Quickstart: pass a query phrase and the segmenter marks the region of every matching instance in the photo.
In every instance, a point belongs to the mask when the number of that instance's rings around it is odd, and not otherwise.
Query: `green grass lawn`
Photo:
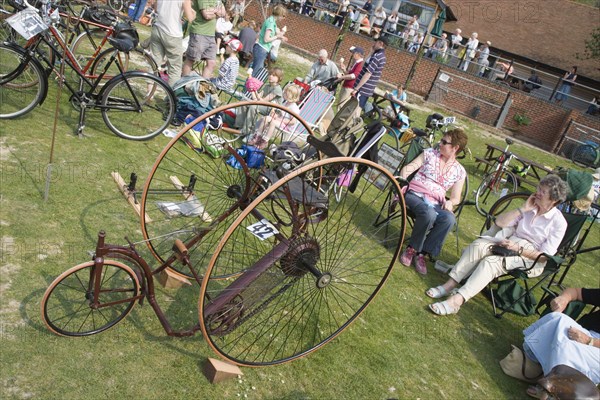
[[[147,142],[125,141],[108,132],[98,112],[88,114],[85,140],[73,135],[77,114],[62,93],[47,201],[43,199],[51,147],[56,93],[54,87],[43,105],[27,116],[0,124],[0,317],[0,397],[5,398],[79,398],[322,399],[386,399],[390,398],[457,399],[524,399],[526,385],[503,374],[498,363],[510,350],[510,344],[522,344],[522,330],[537,318],[506,315],[501,321],[492,315],[490,302],[481,294],[466,304],[458,315],[438,318],[426,309],[431,300],[424,295],[426,288],[442,283],[446,278],[433,269],[424,277],[398,263],[381,293],[352,326],[325,347],[303,359],[275,367],[243,369],[244,376],[214,386],[201,373],[206,358],[215,356],[200,335],[182,339],[167,337],[149,305],[135,308],[123,322],[102,334],[85,338],[61,338],[46,331],[40,316],[40,300],[48,284],[64,270],[89,259],[88,251],[94,249],[97,231],[105,229],[110,243],[124,243],[124,235],[135,241],[143,240],[138,218],[119,191],[110,174],[116,170],[127,180],[131,171],[139,175],[139,189],[158,154],[170,139],[161,136]],[[185,328],[197,322],[197,286],[179,289],[159,289],[158,298],[175,328]],[[597,286],[600,257],[597,252],[580,256],[565,281],[570,286]],[[459,124],[467,129],[472,155],[483,155],[487,143],[503,144],[501,133],[458,116]],[[468,206],[460,220],[459,249],[473,240],[479,231],[484,219]],[[514,152],[549,166],[573,166],[569,161],[519,142],[511,147]],[[305,74],[309,64],[283,50],[279,62],[285,70],[286,81]],[[453,235],[448,237],[441,258],[451,263],[459,258]],[[464,159],[473,190],[482,176],[477,173],[474,159]],[[423,127],[428,111],[414,111],[414,126]],[[600,244],[598,223],[585,243],[590,246]],[[142,243],[137,247],[148,260],[153,259]],[[452,114],[431,104],[421,105],[432,110]],[[382,263],[390,259],[391,253],[381,252]]]

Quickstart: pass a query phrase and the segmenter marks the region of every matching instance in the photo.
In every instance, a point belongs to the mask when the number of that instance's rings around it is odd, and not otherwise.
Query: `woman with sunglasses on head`
[[[431,288],[426,291],[427,296],[436,299],[451,296],[446,300],[429,305],[432,312],[439,315],[456,314],[462,305],[486,287],[494,278],[507,274],[509,270],[524,269],[529,277],[539,276],[543,271],[546,261],[544,254],[555,254],[566,231],[567,223],[561,212],[555,207],[566,199],[568,185],[556,175],[548,175],[541,179],[537,189],[520,208],[506,211],[496,217],[495,226],[501,230],[495,234],[495,238],[481,237],[466,247],[457,263],[449,273],[450,279],[440,286]],[[518,255],[501,256],[492,254],[491,245],[496,244],[513,251]],[[455,291],[461,281],[468,278],[462,287]],[[534,261],[539,257],[538,263]]]
[[[441,250],[444,240],[456,222],[453,209],[461,200],[461,195],[466,176],[465,168],[456,160],[456,155],[466,147],[468,138],[462,129],[457,128],[447,132],[441,140],[438,149],[426,149],[417,157],[400,171],[400,177],[406,179],[415,174],[408,186],[405,196],[406,207],[415,215],[414,227],[408,246],[400,257],[400,263],[410,267],[414,259],[417,272],[423,275],[427,273],[426,256],[437,257]],[[446,200],[446,194],[450,190],[450,198]]]

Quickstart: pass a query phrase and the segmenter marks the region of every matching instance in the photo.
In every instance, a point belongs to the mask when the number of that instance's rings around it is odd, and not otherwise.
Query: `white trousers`
[[[464,298],[465,302],[477,294],[482,290],[494,279],[500,276],[507,274],[509,270],[528,268],[533,264],[534,260],[524,257],[517,256],[511,257],[504,257],[496,256],[491,254],[490,247],[494,242],[484,238],[479,238],[465,248],[459,260],[449,274],[451,278],[460,283],[464,279],[468,277],[467,281],[457,292]],[[529,277],[534,277],[540,275],[543,271],[545,263],[538,263],[535,268],[531,269],[527,273]],[[515,237],[510,237],[511,240],[526,248],[531,248],[531,244],[526,240]]]

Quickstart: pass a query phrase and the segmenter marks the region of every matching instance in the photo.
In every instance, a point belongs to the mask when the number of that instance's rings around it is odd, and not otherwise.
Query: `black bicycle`
[[[119,52],[127,52],[136,47],[133,39],[127,32],[119,33],[107,39],[113,47],[107,63],[103,58],[103,68],[99,74],[85,72],[54,25],[58,20],[58,15],[48,1],[42,0],[40,10],[36,9],[24,1],[26,8],[9,19],[11,26],[28,40],[26,48],[7,42],[0,44],[0,119],[15,118],[29,113],[38,105],[42,104],[48,93],[48,71],[53,72],[71,93],[70,102],[80,112],[77,130],[77,135],[82,135],[85,125],[85,114],[88,109],[96,109],[101,111],[105,123],[112,132],[121,137],[133,140],[145,140],[155,137],[167,128],[175,113],[176,97],[170,86],[157,76],[146,72],[134,71],[125,71],[117,60]],[[78,88],[65,77],[65,71],[57,66],[61,64],[72,70],[79,77]],[[53,62],[45,52],[36,50],[43,44],[50,48],[59,62]],[[103,79],[114,63],[120,72],[107,81]],[[97,71],[93,66],[90,71]]]

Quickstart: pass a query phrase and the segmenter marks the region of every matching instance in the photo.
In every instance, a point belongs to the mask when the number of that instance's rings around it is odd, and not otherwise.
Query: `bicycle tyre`
[[[577,165],[585,168],[594,166],[596,161],[598,149],[593,146],[588,144],[584,144],[577,147],[572,153],[571,160]]]
[[[277,181],[246,207],[228,229],[218,245],[202,282],[199,303],[200,326],[207,342],[217,354],[236,364],[252,366],[272,365],[287,362],[309,354],[332,340],[352,323],[375,297],[390,274],[404,239],[405,218],[396,219],[396,243],[391,254],[383,245],[384,239],[379,228],[374,227],[365,216],[365,203],[377,209],[385,200],[387,191],[381,191],[369,180],[362,178],[353,192],[345,191],[339,203],[322,192],[318,183],[331,182],[340,170],[356,166],[369,168],[373,178],[381,177],[400,194],[400,188],[390,173],[381,166],[363,159],[342,157],[322,160],[293,171]],[[214,279],[214,273],[227,268],[237,268],[241,274],[234,281]],[[332,171],[332,175],[320,175],[322,171]]]
[[[109,7],[113,10],[118,13],[118,12],[122,11],[124,4],[123,5],[123,0],[107,0],[107,3]]]
[[[70,49],[80,66],[85,72],[90,71],[94,61],[90,63],[99,45],[106,36],[106,30],[99,28],[88,28],[89,34],[85,29],[71,42]],[[89,63],[89,67],[85,70],[85,66]],[[113,47],[109,45],[108,48]]]
[[[488,215],[490,207],[497,201],[508,194],[516,192],[518,179],[511,171],[503,170],[497,177],[497,171],[494,171],[485,175],[476,192],[475,199],[476,210],[484,217]]]
[[[508,194],[497,201],[490,207],[489,213],[483,226],[480,233],[482,233],[486,230],[490,229],[496,217],[505,211],[509,206],[511,209],[515,209],[519,208],[526,203],[527,199],[531,196],[531,193],[521,192],[516,192]]]
[[[238,214],[254,197],[253,188],[259,188],[263,170],[275,170],[279,164],[270,157],[265,157],[265,165],[260,168],[250,168],[240,163],[239,169],[230,165],[234,154],[244,143],[241,136],[235,134],[227,135],[224,130],[207,130],[207,132],[230,140],[224,151],[217,155],[212,155],[202,149],[201,133],[192,128],[204,125],[209,118],[223,114],[239,112],[250,107],[268,107],[272,110],[286,110],[274,103],[245,101],[224,105],[208,112],[182,129],[176,138],[169,143],[157,158],[146,180],[141,199],[140,218],[142,234],[152,255],[162,264],[171,260],[173,241],[178,238],[187,246],[190,263],[197,275],[203,276],[217,244]],[[185,278],[194,278],[189,268],[176,262],[170,262],[169,270]],[[167,210],[169,203],[192,210],[186,215]],[[223,270],[218,277],[228,277],[238,272]],[[272,137],[272,143],[280,143],[286,140],[281,135]],[[305,121],[299,120],[306,130],[311,132]],[[256,121],[251,120],[253,127]]]
[[[159,77],[159,69],[153,57],[147,52],[139,48],[135,48],[128,53],[118,52],[116,62],[111,65],[103,79],[110,79],[120,74],[119,68],[115,65],[118,61],[123,72],[135,71],[146,72]],[[90,69],[91,75],[96,76],[103,72],[105,66],[109,61],[114,51],[113,47],[102,51],[96,58]]]
[[[104,121],[110,130],[118,136],[125,139],[140,141],[152,139],[168,127],[175,113],[176,105],[175,95],[170,86],[161,79],[152,74],[141,72],[128,72],[109,80],[100,93],[102,116]]]
[[[75,266],[64,272],[53,281],[44,293],[41,304],[41,315],[44,323],[50,331],[61,336],[87,336],[99,333],[112,327],[128,315],[135,303],[134,297],[139,295],[140,285],[135,273],[129,266],[113,260],[105,260],[103,265],[102,286],[99,301],[103,304],[120,301],[119,303],[103,307],[94,308],[90,306],[90,301],[93,297],[93,273],[94,261],[89,261]]]
[[[0,43],[0,119],[9,119],[18,117],[26,114],[32,111],[35,107],[43,102],[47,93],[48,87],[47,77],[40,63],[34,58],[29,58],[25,50],[17,46],[7,45]]]

